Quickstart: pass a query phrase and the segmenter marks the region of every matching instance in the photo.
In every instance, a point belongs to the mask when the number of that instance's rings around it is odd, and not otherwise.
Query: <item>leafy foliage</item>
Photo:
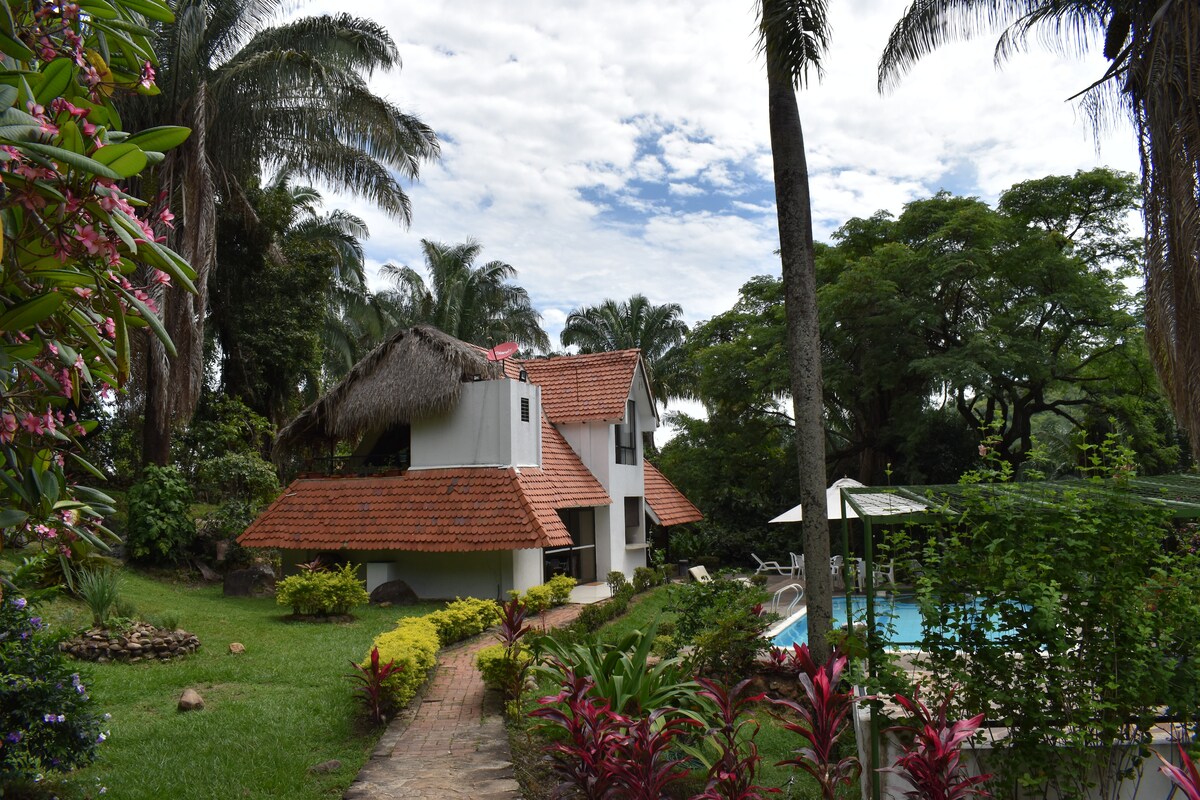
[[[395,663],[397,668],[384,683],[387,697],[393,708],[400,709],[406,707],[426,680],[430,671],[435,666],[439,644],[437,628],[426,616],[401,619],[395,628],[376,637],[373,643],[373,650],[378,650],[380,658]]]
[[[755,781],[761,757],[754,739],[759,730],[759,724],[749,717],[752,707],[766,698],[765,692],[752,694],[748,691],[750,680],[744,679],[732,687],[706,678],[697,678],[702,688],[698,695],[716,707],[701,742],[717,749],[717,755],[708,766],[708,780],[705,792],[695,800],[761,800],[765,794],[779,791],[757,785]],[[698,755],[695,748],[685,748],[693,755]]]
[[[569,602],[571,593],[577,583],[576,579],[565,575],[555,575],[544,584],[549,588],[550,594],[550,600],[553,606],[558,606]]]
[[[34,779],[46,772],[66,772],[89,763],[96,757],[97,746],[108,736],[102,730],[103,720],[95,711],[79,674],[71,672],[66,660],[40,618],[32,614],[32,608],[23,597],[8,596],[0,600],[0,710],[0,736],[4,737],[0,751],[0,789],[8,790],[10,783]]]
[[[171,20],[169,8],[159,0],[115,1],[98,17],[75,6],[17,2],[0,14],[0,48],[6,57],[0,69],[0,164],[5,190],[0,200],[3,240],[0,244],[0,464],[0,523],[9,544],[13,536],[29,537],[66,562],[106,546],[111,537],[101,519],[112,510],[109,497],[77,483],[77,474],[101,474],[80,458],[81,440],[95,425],[76,416],[84,406],[124,385],[129,375],[132,340],[146,328],[169,350],[170,342],[157,315],[156,288],[171,283],[186,293],[194,273],[178,255],[162,245],[161,232],[170,219],[126,191],[123,184],[187,138],[187,130],[172,127],[126,135],[112,104],[116,94],[132,92],[155,93],[153,52],[139,33],[147,19]]]
[[[511,700],[520,696],[528,669],[533,659],[532,652],[520,644],[510,647],[500,643],[480,649],[476,655],[475,664],[482,677],[485,686],[500,691],[506,700]]]
[[[495,601],[475,598],[457,598],[445,607],[426,616],[437,627],[440,642],[443,647],[478,634],[501,620],[501,613]]]
[[[1159,769],[1178,787],[1183,791],[1188,800],[1200,800],[1200,773],[1189,755],[1181,746],[1179,750],[1182,765],[1178,766],[1165,762]]]
[[[104,627],[113,609],[119,601],[121,584],[120,575],[115,569],[82,569],[76,577],[76,584],[79,595],[92,613],[94,627]]]
[[[355,565],[347,563],[339,568],[305,570],[282,579],[276,586],[276,603],[293,608],[293,614],[326,616],[347,614],[357,606],[367,604],[369,597],[363,584],[359,579]]]
[[[989,793],[982,787],[992,776],[988,774],[969,776],[961,759],[961,747],[981,727],[985,715],[981,713],[973,717],[952,722],[948,722],[949,693],[942,701],[935,712],[931,712],[918,698],[915,689],[911,698],[897,694],[894,699],[914,718],[909,724],[893,727],[888,730],[910,735],[912,741],[888,770],[904,777],[914,788],[905,795],[912,800],[964,800],[971,797],[986,797]]]
[[[690,583],[672,587],[672,608],[677,614],[674,636],[675,649],[694,648],[688,662],[697,672],[717,676],[729,684],[749,674],[759,656],[769,645],[763,635],[767,627],[767,620],[759,614],[759,606],[767,597],[762,589],[736,581],[719,578],[707,583]]]
[[[189,483],[176,468],[150,465],[145,469],[142,479],[132,487],[128,495],[128,528],[125,541],[128,553],[132,559],[157,563],[176,563],[188,556],[196,534],[195,524],[190,514],[192,496]]]
[[[354,688],[366,709],[369,719],[376,725],[383,724],[390,709],[391,695],[385,691],[386,684],[393,674],[404,668],[393,660],[381,664],[378,647],[373,647],[366,665],[361,665],[353,661],[350,662],[355,671],[349,677],[357,684]]]

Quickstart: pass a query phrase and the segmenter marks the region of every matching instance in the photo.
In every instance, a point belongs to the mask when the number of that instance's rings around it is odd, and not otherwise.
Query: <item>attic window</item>
[[[520,411],[521,421],[527,423],[530,421],[530,403],[529,398],[520,398]]]

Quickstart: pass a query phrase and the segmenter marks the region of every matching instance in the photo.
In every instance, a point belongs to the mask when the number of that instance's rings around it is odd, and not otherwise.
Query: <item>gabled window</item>
[[[630,398],[627,402],[626,411],[626,422],[615,426],[616,452],[616,464],[637,465],[637,436],[636,407],[634,401]]]

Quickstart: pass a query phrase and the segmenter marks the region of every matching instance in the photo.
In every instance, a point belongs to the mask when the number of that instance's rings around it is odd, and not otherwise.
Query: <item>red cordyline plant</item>
[[[851,692],[840,690],[839,685],[849,660],[836,651],[825,665],[819,665],[814,662],[806,644],[797,646],[793,658],[799,670],[798,678],[805,696],[799,703],[785,699],[771,699],[772,703],[789,709],[800,718],[799,724],[782,719],[785,728],[799,734],[809,741],[809,746],[796,749],[796,758],[784,760],[777,764],[796,766],[810,773],[819,782],[824,800],[834,800],[838,785],[851,785],[862,770],[857,757],[851,756],[835,761],[836,746],[855,701]]]
[[[675,709],[659,708],[632,725],[619,742],[616,753],[617,761],[613,768],[618,784],[616,795],[624,800],[659,800],[664,796],[667,786],[688,776],[688,771],[680,767],[687,759],[683,758],[671,759],[670,754],[673,740],[685,732],[688,727],[701,725],[697,721],[684,717],[665,718]]]
[[[766,699],[765,693],[748,694],[749,679],[743,680],[731,688],[719,682],[697,676],[697,682],[703,687],[698,694],[716,705],[716,723],[706,731],[706,735],[717,742],[722,754],[710,767],[705,791],[692,800],[762,800],[764,793],[779,793],[778,789],[763,787],[755,783],[758,766],[761,761],[754,738],[759,728],[758,723],[747,717],[753,705]],[[753,729],[747,734],[742,733],[747,729]]]
[[[557,695],[540,698],[541,707],[528,713],[562,729],[568,734],[566,741],[555,742],[547,747],[561,781],[558,788],[559,794],[578,793],[587,800],[605,800],[616,797],[620,783],[618,769],[620,759],[619,750],[624,738],[623,732],[633,721],[612,711],[607,701],[586,696],[594,683],[590,677],[577,675],[569,665],[558,664],[563,678],[562,690]]]
[[[519,640],[532,630],[532,626],[526,624],[527,614],[527,606],[518,598],[514,597],[501,604],[501,615],[497,635],[498,640],[510,651],[516,646]]]
[[[981,786],[993,776],[989,774],[969,776],[961,759],[961,748],[980,728],[984,718],[982,713],[970,718],[951,722],[946,718],[953,691],[948,692],[933,714],[918,698],[919,686],[910,699],[899,694],[893,697],[913,718],[912,724],[892,727],[887,730],[908,733],[913,736],[913,741],[891,767],[881,770],[901,775],[915,788],[905,794],[913,800],[964,800],[973,796],[986,797],[990,794]]]
[[[396,665],[394,659],[381,665],[378,648],[372,648],[368,665],[364,666],[350,660],[356,672],[346,677],[359,683],[354,690],[365,705],[369,717],[374,724],[381,724],[386,720],[387,702],[387,694],[384,690],[384,683],[391,676],[401,671],[403,665]]]
[[[1180,745],[1181,766],[1172,765],[1160,756],[1164,763],[1159,769],[1181,790],[1189,800],[1200,800],[1200,773],[1186,751]]]

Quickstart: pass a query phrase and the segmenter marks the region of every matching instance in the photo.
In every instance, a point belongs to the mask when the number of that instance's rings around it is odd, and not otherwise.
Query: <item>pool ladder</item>
[[[784,618],[790,617],[796,608],[803,601],[804,589],[802,585],[798,583],[792,583],[782,587],[775,592],[772,600],[770,609],[772,613],[780,614]],[[781,602],[786,598],[788,592],[794,592],[794,596],[789,604],[784,611],[780,611]]]

